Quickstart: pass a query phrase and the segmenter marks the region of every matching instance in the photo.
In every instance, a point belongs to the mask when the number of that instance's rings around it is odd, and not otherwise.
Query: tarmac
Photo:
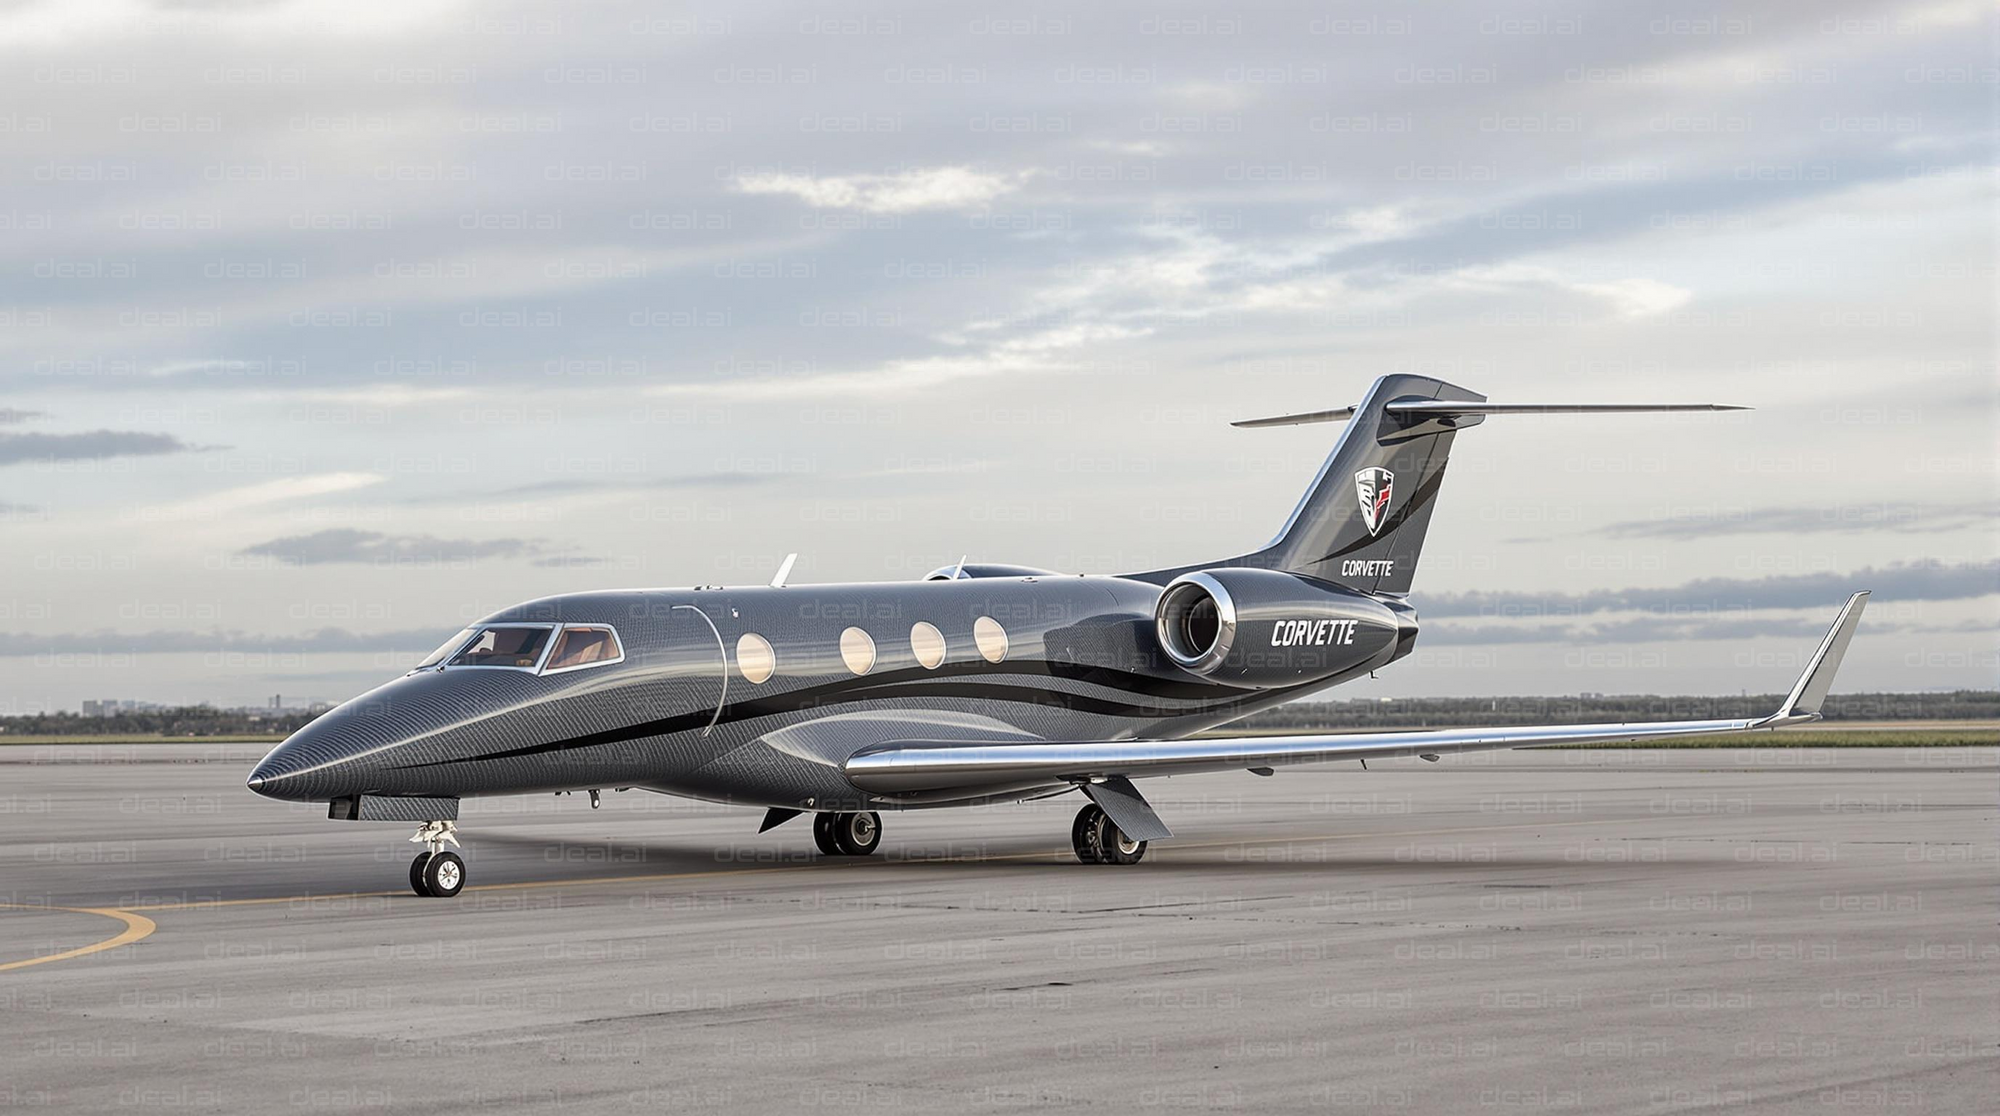
[[[1076,796],[1001,807],[886,814],[883,848],[869,859],[819,857],[803,819],[758,836],[759,811],[629,793],[468,801],[460,821],[471,885],[452,901],[407,893],[408,825],[326,821],[324,808],[271,803],[241,786],[261,745],[0,746],[0,952],[0,1109],[223,1111],[399,1110],[444,1114],[523,1104],[592,1113],[673,1110],[1007,1112],[1029,1109],[1659,1113],[1721,1106],[1780,1111],[1991,1112],[2000,1047],[1996,747],[1543,751],[1155,780],[1141,784],[1176,834],[1133,867],[1078,865],[1067,847]]]

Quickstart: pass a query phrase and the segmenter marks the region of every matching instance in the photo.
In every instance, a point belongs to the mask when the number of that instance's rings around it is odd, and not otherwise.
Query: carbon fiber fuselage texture
[[[1185,672],[1161,655],[1152,627],[1160,586],[1127,578],[1052,576],[768,588],[609,591],[550,597],[506,609],[480,622],[605,624],[617,629],[624,661],[552,674],[471,666],[413,672],[338,706],[280,744],[252,773],[264,795],[309,802],[361,795],[465,797],[600,788],[640,787],[719,801],[820,810],[903,808],[1033,796],[1061,786],[986,787],[891,800],[861,792],[844,778],[840,764],[861,748],[897,740],[1031,741],[1175,738],[1221,724],[1380,666],[1398,653],[1394,631],[1372,632],[1331,672],[1294,685],[1255,690],[1220,684]],[[747,633],[764,637],[776,651],[776,671],[762,683],[750,683],[737,663],[737,640]],[[849,627],[869,633],[875,648],[872,666],[857,675],[842,658],[841,635]],[[926,668],[913,647],[912,628],[921,621],[944,636],[944,661]],[[984,616],[1000,624],[1008,646],[997,663],[975,642],[974,624]]]

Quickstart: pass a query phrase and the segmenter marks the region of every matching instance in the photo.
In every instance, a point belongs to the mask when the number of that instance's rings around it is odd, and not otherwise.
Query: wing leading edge
[[[1628,742],[1778,728],[1820,720],[1820,707],[1861,616],[1868,592],[1854,593],[1776,713],[1752,719],[1486,728],[1432,731],[1284,736],[1236,736],[1199,739],[977,744],[961,742],[896,741],[865,749],[845,762],[847,779],[862,790],[885,795],[916,794],[959,788],[1070,782],[1078,783],[1344,760],[1406,757],[1544,745]]]

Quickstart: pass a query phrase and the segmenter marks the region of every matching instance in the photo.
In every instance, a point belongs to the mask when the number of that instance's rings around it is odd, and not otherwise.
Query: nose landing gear
[[[1080,862],[1087,864],[1099,863],[1121,865],[1136,864],[1144,857],[1148,842],[1133,840],[1123,833],[1102,809],[1093,803],[1082,808],[1073,822],[1072,831],[1073,848]]]
[[[825,855],[865,856],[872,853],[879,847],[882,831],[880,815],[874,812],[823,812],[815,815],[813,823],[813,833],[816,846]]]
[[[425,851],[418,854],[410,866],[410,884],[416,896],[450,898],[459,893],[466,881],[466,868],[463,860],[458,854],[442,849],[445,843],[460,845],[455,833],[456,826],[454,821],[429,821],[422,824],[408,841],[425,845]]]

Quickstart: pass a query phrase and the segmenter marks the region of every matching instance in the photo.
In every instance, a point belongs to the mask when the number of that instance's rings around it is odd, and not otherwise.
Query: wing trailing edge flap
[[[1075,742],[987,743],[900,741],[861,750],[842,765],[849,782],[873,794],[908,795],[941,788],[969,788],[1012,782],[1081,782],[1093,798],[1116,777],[1131,778],[1348,760],[1394,758],[1547,745],[1628,742],[1778,728],[1820,719],[1820,708],[1869,596],[1864,590],[1852,595],[1778,710],[1770,715],[1746,719],[1460,729],[1435,731]],[[1111,804],[1098,803],[1117,820]]]
[[[803,810],[778,807],[769,807],[757,830],[760,834],[768,831],[802,814]]]
[[[1149,841],[1170,838],[1173,834],[1131,781],[1123,776],[1112,776],[1100,781],[1086,782],[1082,787],[1084,792],[1117,826],[1128,838],[1138,841]]]

